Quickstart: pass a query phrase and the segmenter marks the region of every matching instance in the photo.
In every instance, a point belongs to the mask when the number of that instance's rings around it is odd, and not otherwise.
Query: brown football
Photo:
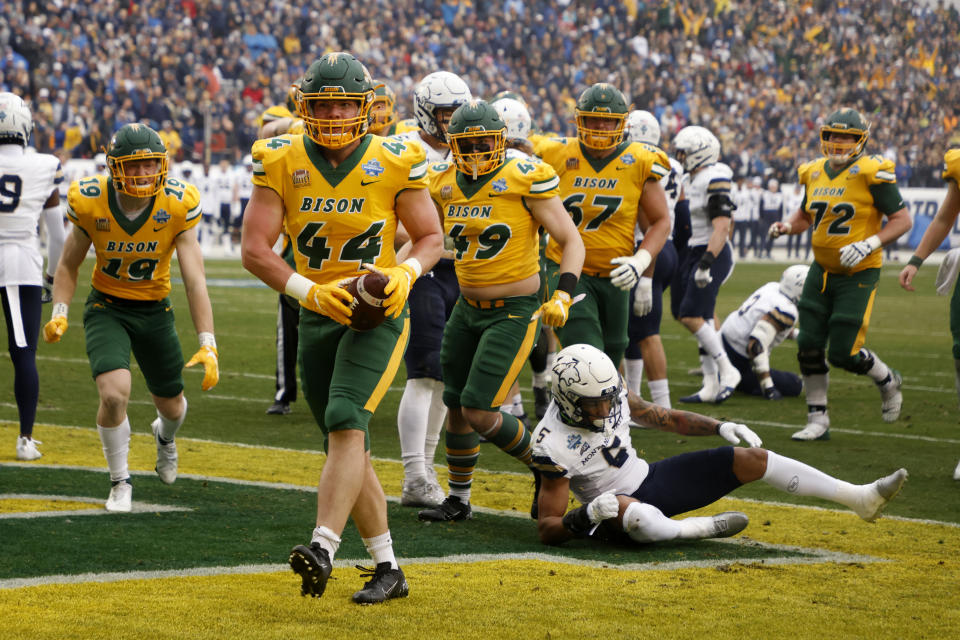
[[[378,326],[385,320],[384,289],[388,282],[388,278],[380,273],[367,272],[351,280],[346,286],[347,291],[352,295],[354,299],[350,306],[352,311],[350,327],[357,331],[368,331]]]

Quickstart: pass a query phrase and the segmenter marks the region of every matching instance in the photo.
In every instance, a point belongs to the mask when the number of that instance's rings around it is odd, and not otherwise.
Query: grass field
[[[792,497],[755,482],[717,506],[748,511],[752,522],[737,544],[703,543],[636,549],[592,549],[581,543],[557,550],[538,547],[532,522],[521,517],[529,504],[529,475],[515,460],[484,444],[475,491],[478,519],[460,526],[420,525],[412,512],[391,501],[391,524],[399,555],[410,559],[411,599],[374,609],[389,613],[391,634],[385,633],[380,616],[348,604],[348,597],[362,583],[349,568],[320,601],[299,600],[295,579],[283,565],[290,547],[309,538],[314,506],[310,492],[322,462],[319,432],[302,399],[287,417],[263,415],[272,400],[277,294],[261,286],[234,261],[207,261],[207,273],[216,320],[221,366],[221,383],[208,394],[198,390],[202,372],[184,373],[191,411],[179,436],[182,477],[174,487],[161,486],[154,473],[149,424],[156,414],[142,380],[136,373],[129,414],[135,435],[130,454],[138,501],[191,509],[95,518],[75,514],[100,512],[109,487],[94,425],[97,401],[84,350],[80,314],[89,286],[82,284],[70,312],[71,326],[60,344],[39,347],[41,394],[36,433],[46,457],[23,466],[13,461],[16,414],[9,363],[0,390],[0,637],[280,637],[320,631],[362,637],[417,637],[459,609],[467,628],[437,630],[440,637],[689,637],[708,632],[747,637],[955,637],[960,635],[960,484],[950,478],[960,455],[960,434],[946,300],[933,294],[934,267],[922,269],[912,295],[897,286],[898,264],[885,268],[866,344],[904,375],[902,419],[892,425],[881,422],[879,393],[868,380],[834,369],[830,383],[831,441],[798,444],[788,437],[806,421],[803,398],[774,402],[736,395],[721,406],[696,407],[709,415],[747,423],[764,439],[764,446],[860,484],[905,465],[911,478],[880,524],[869,525],[829,503]],[[400,455],[395,416],[404,379],[401,371],[371,423],[373,451],[388,496],[400,496]],[[695,343],[676,322],[663,320],[673,402],[700,386],[686,371],[697,364]],[[718,310],[721,319],[760,284],[778,278],[785,264],[740,264],[721,292]],[[689,438],[635,431],[634,444],[649,460],[724,443],[714,438]],[[185,354],[195,351],[196,339],[181,285],[172,292]],[[348,528],[337,566],[368,561],[354,531]],[[136,612],[175,606],[180,616],[147,627]],[[797,369],[794,343],[774,350],[774,367]],[[51,510],[67,515],[29,518],[12,516]],[[520,379],[532,415],[528,370]],[[111,598],[129,603],[112,610]],[[89,282],[89,261],[80,282]]]

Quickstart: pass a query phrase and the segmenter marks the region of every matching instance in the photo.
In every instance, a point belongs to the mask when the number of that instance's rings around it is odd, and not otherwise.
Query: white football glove
[[[723,422],[718,429],[718,434],[733,445],[739,444],[742,438],[750,447],[761,447],[762,441],[758,435],[745,425],[731,422]]]
[[[644,316],[651,312],[653,307],[652,286],[652,278],[648,277],[641,277],[638,282],[637,286],[635,290],[635,295],[633,307],[634,315],[638,317]]]
[[[775,240],[782,235],[789,235],[792,229],[792,225],[787,222],[778,222],[780,221],[772,223],[767,232],[768,237]]]
[[[616,517],[619,512],[619,502],[617,497],[610,492],[606,492],[597,497],[588,504],[586,508],[588,518],[592,524],[597,524],[604,520]]]
[[[630,290],[637,282],[642,274],[651,263],[652,258],[649,252],[645,249],[640,249],[634,255],[617,257],[611,260],[612,264],[620,265],[611,271],[610,275],[612,284],[622,290]]]
[[[846,245],[840,248],[840,261],[841,265],[848,268],[852,268],[860,262],[871,253],[880,248],[882,244],[877,235],[872,235],[866,239]]]
[[[694,275],[694,279],[695,283],[698,288],[704,288],[712,282],[712,278],[709,268],[699,268],[699,266]]]

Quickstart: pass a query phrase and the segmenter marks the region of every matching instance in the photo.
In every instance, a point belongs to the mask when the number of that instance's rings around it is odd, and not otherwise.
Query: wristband
[[[578,280],[577,276],[569,272],[565,272],[560,274],[558,281],[557,289],[565,292],[572,297],[576,287]]]
[[[411,267],[415,273],[417,278],[421,276],[422,272],[422,266],[418,259],[414,257],[409,257],[402,263]]]
[[[700,269],[709,269],[714,262],[716,258],[713,254],[708,251],[705,251],[700,260],[698,267]]]
[[[216,350],[217,348],[215,337],[213,333],[209,332],[198,332],[198,338],[200,347],[210,347]]]
[[[299,300],[305,300],[315,283],[301,274],[293,272],[285,285],[285,293]]]
[[[563,516],[562,523],[565,529],[566,529],[575,536],[580,537],[587,537],[593,527],[587,514],[587,510],[584,505],[568,512]]]
[[[61,317],[67,317],[68,309],[68,305],[65,303],[55,303],[53,306],[51,318]]]
[[[924,260],[915,254],[908,260],[908,265],[913,266],[919,269],[922,264]]]

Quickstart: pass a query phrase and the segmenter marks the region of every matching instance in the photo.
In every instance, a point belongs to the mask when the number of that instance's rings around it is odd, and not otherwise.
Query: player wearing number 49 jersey
[[[787,221],[774,223],[767,232],[773,238],[786,234],[799,234],[813,226],[812,244],[814,257],[799,303],[798,361],[804,381],[808,410],[807,427],[791,436],[796,440],[829,439],[829,422],[827,409],[828,363],[857,374],[869,376],[876,384],[882,396],[881,412],[884,421],[893,422],[899,418],[902,402],[900,374],[886,365],[875,353],[863,346],[875,300],[882,262],[882,246],[894,241],[911,228],[911,220],[896,183],[895,163],[880,156],[863,154],[871,128],[862,115],[854,109],[844,108],[829,114],[820,129],[821,150],[825,157],[801,165],[798,170],[799,182],[806,188],[801,206]]]
[[[58,342],[67,328],[67,306],[76,289],[79,268],[92,244],[96,257],[91,292],[86,301],[83,317],[87,353],[100,396],[97,424],[113,485],[105,508],[110,511],[131,511],[132,488],[127,463],[131,429],[126,410],[131,386],[130,353],[136,357],[159,414],[152,424],[157,450],[156,472],[167,485],[176,479],[178,459],[174,435],[185,419],[187,404],[183,391],[181,348],[168,295],[171,290],[169,264],[175,248],[200,348],[186,366],[203,363],[205,373],[201,388],[207,391],[218,383],[219,373],[212,310],[207,292],[201,251],[195,228],[201,218],[198,192],[194,186],[167,177],[167,152],[157,132],[143,125],[133,124],[122,127],[111,139],[107,157],[109,176],[98,175],[73,182],[68,193],[68,216],[73,224],[55,275],[52,318],[43,329],[46,342]]]

